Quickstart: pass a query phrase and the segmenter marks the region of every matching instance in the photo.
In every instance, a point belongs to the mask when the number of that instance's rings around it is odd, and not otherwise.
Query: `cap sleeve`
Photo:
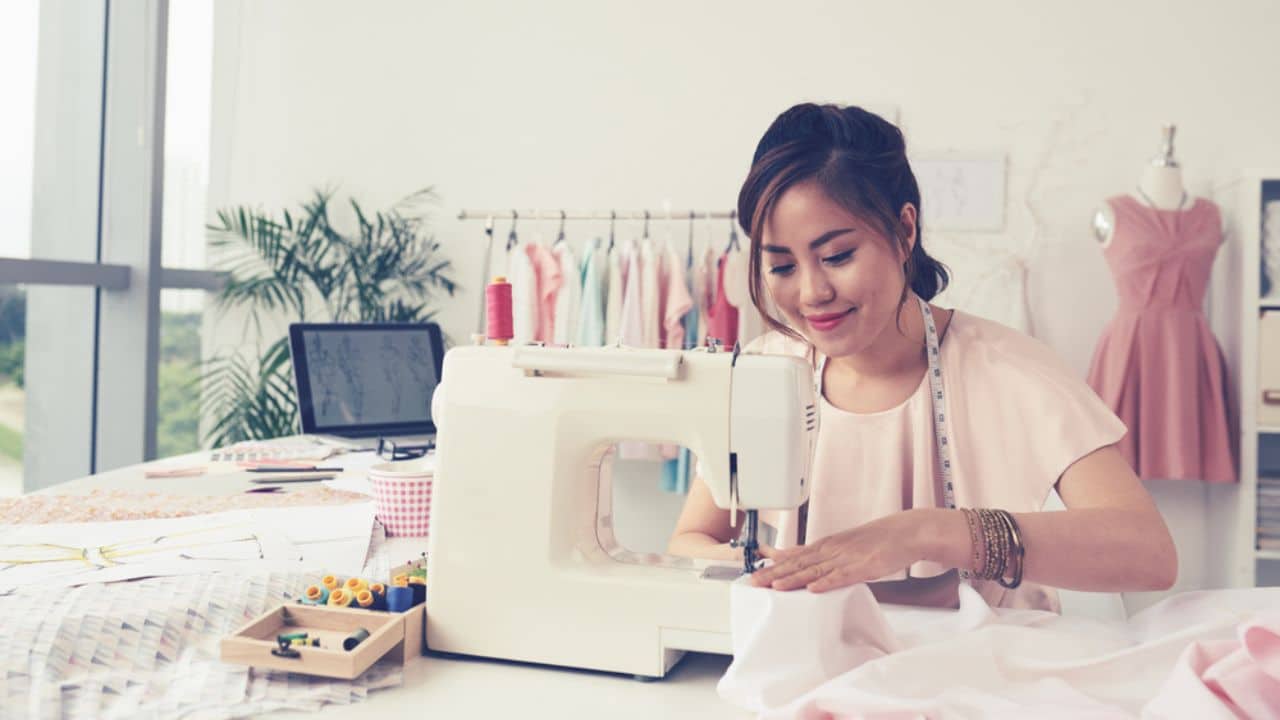
[[[1098,449],[1119,442],[1128,429],[1083,380],[1074,374],[1045,343],[1007,328],[973,318],[965,319],[983,325],[964,334],[963,351],[955,361],[957,372],[943,374],[948,388],[956,388],[951,411],[958,421],[954,424],[958,504],[974,506],[995,506],[1022,512],[1040,510],[1059,477],[1076,461]]]

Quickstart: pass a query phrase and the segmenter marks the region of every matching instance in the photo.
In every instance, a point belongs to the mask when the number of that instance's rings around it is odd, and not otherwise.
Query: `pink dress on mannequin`
[[[1223,357],[1202,310],[1213,261],[1222,240],[1220,214],[1215,204],[1199,198],[1186,210],[1158,210],[1132,197],[1120,195],[1107,200],[1115,215],[1113,238],[1103,252],[1117,286],[1118,312],[1105,329],[1094,354],[1087,382],[1129,428],[1118,447],[1142,479],[1190,479],[1211,482],[1234,482],[1235,474]]]

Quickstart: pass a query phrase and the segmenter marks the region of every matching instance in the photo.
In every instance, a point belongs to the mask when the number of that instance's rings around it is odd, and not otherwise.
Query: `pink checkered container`
[[[376,515],[385,527],[388,536],[428,536],[430,524],[430,505],[434,472],[434,456],[410,460],[382,463],[369,467],[369,477],[374,494]]]

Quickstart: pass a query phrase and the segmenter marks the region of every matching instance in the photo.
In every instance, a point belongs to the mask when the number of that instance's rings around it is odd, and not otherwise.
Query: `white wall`
[[[609,3],[563,0],[542,3],[273,1],[216,5],[211,207],[247,201],[273,208],[299,200],[314,186],[333,182],[375,207],[428,184],[442,195],[436,228],[466,287],[441,315],[446,332],[465,340],[477,320],[481,226],[453,219],[459,208],[656,208],[669,199],[676,207],[731,208],[757,139],[775,114],[802,99],[897,107],[913,154],[999,152],[1009,157],[1007,224],[1003,233],[927,239],[947,258],[957,244],[1016,252],[1026,261],[1032,329],[1082,373],[1115,303],[1111,280],[1088,231],[1092,211],[1104,196],[1129,191],[1158,145],[1160,124],[1173,121],[1180,127],[1178,150],[1192,192],[1229,203],[1233,176],[1242,167],[1280,165],[1280,94],[1274,93],[1280,5],[1272,2],[930,2],[683,2]],[[1199,486],[1155,489],[1178,534],[1184,562],[1181,588],[1203,579],[1204,516]],[[579,240],[604,228],[571,227]]]

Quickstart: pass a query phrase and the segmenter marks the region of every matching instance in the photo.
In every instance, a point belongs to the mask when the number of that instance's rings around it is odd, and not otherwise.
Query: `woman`
[[[750,237],[751,298],[772,328],[746,351],[795,354],[813,362],[822,414],[806,511],[765,518],[778,529],[778,548],[762,548],[773,563],[753,575],[755,585],[820,592],[867,581],[882,601],[955,606],[958,582],[971,582],[991,605],[1059,609],[1053,588],[1109,592],[1166,589],[1176,580],[1176,551],[1161,514],[1115,445],[1127,429],[1044,344],[999,324],[927,303],[948,283],[947,271],[921,247],[920,195],[899,128],[860,108],[802,104],[779,115],[760,141],[739,198],[739,215]],[[716,559],[740,558],[728,512],[715,507],[705,483],[695,481],[669,545],[673,554]],[[1067,506],[1066,512],[1040,512],[1053,487]]]

